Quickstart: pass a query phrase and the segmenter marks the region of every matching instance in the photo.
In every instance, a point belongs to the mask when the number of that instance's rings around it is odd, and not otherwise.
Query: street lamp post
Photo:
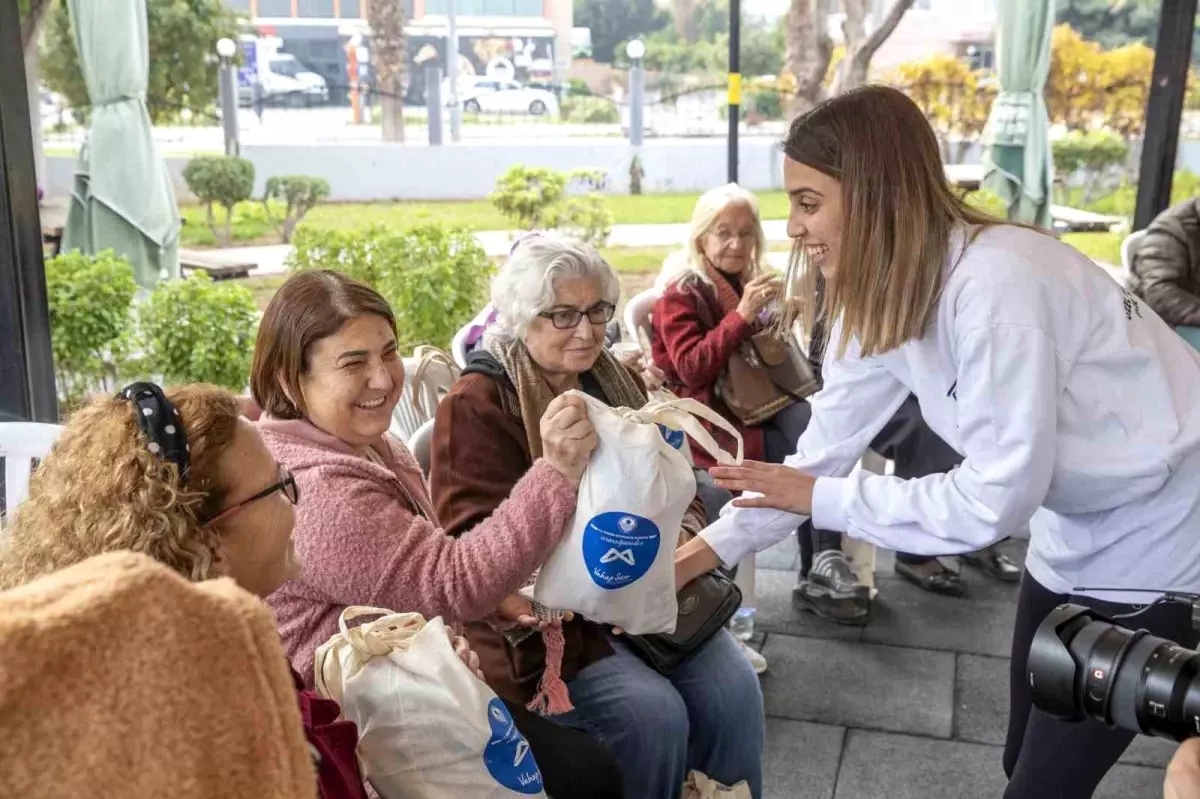
[[[446,8],[448,25],[447,60],[446,69],[449,80],[448,85],[450,113],[451,140],[456,143],[461,140],[461,107],[458,90],[460,70],[459,47],[454,0],[446,0]]]
[[[235,42],[228,38],[222,38],[217,42],[216,49],[220,60],[219,73],[219,97],[224,135],[224,149],[226,156],[240,156],[240,145],[238,137],[237,109],[238,105],[236,75],[232,61],[237,49]]]
[[[730,0],[729,41],[729,49],[728,62],[729,66],[728,85],[728,146],[727,165],[728,179],[730,183],[738,183],[738,139],[742,81],[740,71],[740,0]]]
[[[642,63],[642,59],[645,53],[645,45],[640,39],[633,39],[626,45],[626,53],[632,63],[629,72],[629,100],[630,104],[629,121],[629,139],[632,146],[639,147],[643,144],[644,112],[644,69]]]

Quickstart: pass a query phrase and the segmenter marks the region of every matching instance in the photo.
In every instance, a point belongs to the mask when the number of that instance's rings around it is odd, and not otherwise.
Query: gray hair
[[[619,281],[615,271],[592,246],[573,238],[554,232],[533,232],[519,238],[492,283],[492,301],[497,311],[497,326],[501,332],[521,339],[539,313],[554,306],[557,292],[558,281],[565,279],[592,279],[599,283],[604,300],[615,305],[619,298]]]

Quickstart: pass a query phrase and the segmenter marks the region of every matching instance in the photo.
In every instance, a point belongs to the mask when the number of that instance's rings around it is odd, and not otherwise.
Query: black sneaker
[[[816,554],[806,579],[810,582],[825,589],[829,596],[836,599],[869,599],[869,589],[859,583],[857,577],[847,561],[843,552],[836,549],[829,549]]]
[[[848,626],[863,626],[868,623],[870,611],[870,600],[866,597],[835,596],[826,587],[808,580],[802,582],[793,589],[792,600],[795,609],[814,613],[821,618],[836,624]]]

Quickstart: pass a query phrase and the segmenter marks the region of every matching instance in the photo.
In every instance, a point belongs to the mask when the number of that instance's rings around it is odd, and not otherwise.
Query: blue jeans
[[[751,666],[731,635],[722,629],[668,677],[659,674],[638,657],[617,637],[608,637],[615,654],[589,665],[567,684],[575,710],[553,718],[557,722],[585,730],[607,746],[624,771],[626,795],[632,799],[678,799],[689,770],[697,770],[728,786],[746,780],[755,799],[761,799],[765,722],[761,688]]]

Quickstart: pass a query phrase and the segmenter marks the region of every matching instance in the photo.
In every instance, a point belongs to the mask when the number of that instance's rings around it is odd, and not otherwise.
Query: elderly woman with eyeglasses
[[[576,388],[613,406],[640,407],[647,400],[642,380],[604,348],[605,329],[615,312],[619,291],[617,275],[592,247],[555,234],[539,233],[520,239],[495,279],[492,292],[498,320],[485,336],[483,349],[472,354],[462,378],[439,406],[435,424],[430,481],[437,514],[451,535],[467,534],[493,515],[531,476],[546,446],[546,427],[536,421],[564,392]],[[679,796],[689,770],[695,769],[728,786],[746,780],[754,797],[760,797],[764,723],[762,697],[755,673],[732,636],[722,630],[667,677],[653,670],[608,628],[578,618],[564,623],[561,671],[574,709],[554,720],[589,732],[611,750],[624,770],[627,795],[668,799]],[[549,662],[558,659],[535,634],[490,623],[473,623],[466,631],[489,684],[504,698],[520,703],[532,697]],[[516,594],[503,601],[496,615],[505,620],[532,616],[529,603]],[[684,520],[684,530],[697,530],[705,524],[703,503],[696,499]]]

